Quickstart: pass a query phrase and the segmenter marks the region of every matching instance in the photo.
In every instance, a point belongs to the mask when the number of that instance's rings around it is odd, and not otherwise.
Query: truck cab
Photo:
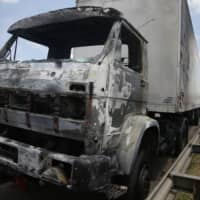
[[[158,152],[159,140],[159,126],[157,121],[147,116],[147,103],[148,86],[147,75],[148,71],[147,54],[147,48],[148,43],[142,35],[115,9],[95,7],[78,7],[69,9],[64,9],[42,14],[21,20],[12,25],[8,31],[12,36],[0,51],[0,164],[6,173],[8,166],[14,174],[26,175],[44,181],[64,186],[75,191],[103,191],[111,185],[125,185],[128,190],[128,198],[136,197],[143,200],[149,191],[150,162],[149,158]],[[18,37],[48,47],[48,53],[45,59],[20,61],[16,59],[19,46]],[[30,50],[24,49],[24,53]]]

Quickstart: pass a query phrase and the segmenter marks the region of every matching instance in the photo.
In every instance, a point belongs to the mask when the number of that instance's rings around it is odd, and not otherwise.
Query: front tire
[[[147,196],[149,192],[150,188],[151,170],[150,157],[148,152],[144,150],[141,150],[138,156],[136,163],[133,167],[130,174],[128,186],[127,200],[144,200]]]

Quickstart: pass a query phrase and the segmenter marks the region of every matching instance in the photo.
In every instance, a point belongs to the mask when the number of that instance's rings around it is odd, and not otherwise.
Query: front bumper
[[[84,141],[85,121],[83,120],[75,120],[63,118],[55,116],[51,116],[42,114],[38,114],[29,112],[27,112],[16,110],[5,108],[0,107],[0,123],[4,125],[10,126],[32,131],[42,133],[48,135],[76,140],[79,140]]]
[[[76,157],[68,155],[57,153],[47,151],[47,150],[28,145],[17,141],[8,139],[4,137],[0,137],[0,165],[8,167],[15,171],[41,180],[60,185],[65,186],[69,189],[76,191],[97,191],[102,189],[106,187],[110,184],[111,174],[111,162],[109,157],[101,155],[89,156],[84,156]]]

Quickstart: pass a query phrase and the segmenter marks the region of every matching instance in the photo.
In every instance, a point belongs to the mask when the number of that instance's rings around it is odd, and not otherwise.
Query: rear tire
[[[181,119],[180,126],[177,130],[176,141],[176,148],[175,155],[178,156],[183,150],[186,145],[187,145],[188,141],[188,125],[187,120],[185,117],[182,121]]]
[[[195,116],[194,125],[197,126],[198,126],[199,122],[199,118],[198,111],[195,111]]]
[[[149,192],[150,188],[151,170],[150,157],[148,152],[144,150],[141,150],[139,154],[135,165],[132,167],[131,172],[129,179],[128,187],[127,200],[144,200],[147,196]]]
[[[197,126],[199,122],[199,112],[196,110],[192,111],[191,112],[190,119],[189,120],[191,125],[193,126]]]

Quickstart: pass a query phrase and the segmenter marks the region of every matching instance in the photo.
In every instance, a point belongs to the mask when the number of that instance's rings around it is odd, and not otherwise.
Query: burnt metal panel
[[[83,156],[77,157],[64,154],[51,152],[41,148],[39,148],[2,137],[0,137],[0,147],[2,144],[8,147],[13,148],[17,150],[18,159],[14,160],[7,156],[3,156],[0,154],[0,160],[1,165],[6,166],[13,169],[18,172],[41,180],[45,180],[54,184],[57,184],[68,187],[70,189],[80,191],[96,191],[101,190],[109,184],[111,179],[110,178],[111,173],[109,173],[113,170],[111,167],[111,159],[107,156],[100,155],[88,156]],[[0,148],[0,153],[2,152],[2,149]],[[98,180],[96,179],[101,176]],[[8,148],[8,153],[10,150]]]
[[[27,29],[30,29],[38,27],[44,27],[50,25],[55,25],[61,23],[65,23],[71,21],[78,20],[82,20],[88,18],[93,18],[97,17],[104,18],[108,17],[109,18],[111,17],[116,18],[120,17],[120,13],[116,10],[112,9],[108,10],[105,10],[101,8],[87,8],[89,9],[73,8],[70,9],[68,8],[64,9],[62,9],[45,13],[35,16],[23,19],[15,23],[9,27],[8,32],[13,34],[17,33],[22,32]]]
[[[55,130],[55,117],[46,115],[47,116],[43,115],[31,113],[27,114],[26,112],[13,110],[12,109],[0,108],[0,123],[6,125],[12,126],[13,127],[25,129],[49,135],[53,135],[53,136],[69,138],[77,140],[83,140],[84,138],[84,121],[72,120],[61,118],[57,118],[57,130]],[[28,115],[28,120],[27,118]]]

